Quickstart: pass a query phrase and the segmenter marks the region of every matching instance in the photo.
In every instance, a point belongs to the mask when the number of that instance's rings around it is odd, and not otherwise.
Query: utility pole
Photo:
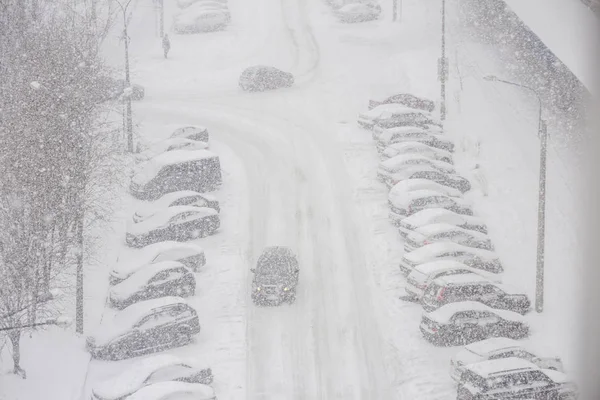
[[[117,3],[120,7],[123,15],[123,20],[124,28],[123,32],[125,48],[125,85],[126,89],[131,88],[129,61],[129,47],[128,49],[129,42],[128,29],[127,9],[132,0],[128,0],[124,6],[119,0]],[[133,151],[133,136],[132,121],[131,98],[131,94],[126,92],[126,124],[127,146],[128,151],[132,153]]]
[[[448,62],[446,58],[445,21],[445,7],[446,1],[442,0],[442,8],[441,13],[442,13],[441,36],[441,56],[438,63],[438,75],[440,80],[441,88],[440,116],[441,121],[445,120],[446,114],[446,83],[448,72]]]
[[[164,35],[164,0],[159,0],[160,12],[160,37],[162,38]]]
[[[536,90],[530,87],[521,84],[500,79],[494,75],[484,76],[484,80],[501,82],[510,85],[516,86],[527,90],[534,94],[539,103],[538,124],[538,136],[540,139],[540,165],[539,178],[538,201],[538,215],[537,238],[536,269],[536,282],[535,305],[536,312],[540,313],[543,311],[544,289],[545,248],[545,222],[546,170],[547,148],[547,124],[542,118],[542,102],[541,98]]]
[[[538,238],[537,247],[536,270],[536,292],[535,307],[537,312],[540,313],[543,311],[544,292],[544,276],[545,254],[545,206],[546,184],[546,170],[547,148],[547,129],[546,122],[541,119],[541,106],[538,131],[539,129],[540,143],[540,159],[538,213]]]
[[[83,334],[84,326],[84,290],[83,286],[84,282],[83,275],[83,256],[84,252],[83,245],[84,247],[83,228],[83,212],[79,211],[78,214],[76,229],[76,239],[78,247],[76,265],[77,265],[76,270],[76,333]]]

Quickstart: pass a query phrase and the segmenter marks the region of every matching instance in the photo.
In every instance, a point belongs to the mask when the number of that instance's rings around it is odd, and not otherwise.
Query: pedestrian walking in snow
[[[164,57],[167,58],[169,50],[170,50],[170,41],[167,34],[166,33],[163,37],[162,41],[162,45],[164,53]]]
[[[488,183],[484,173],[483,172],[479,164],[476,164],[473,170],[473,175],[474,177],[477,181],[479,185],[481,191],[484,196],[488,196]]]

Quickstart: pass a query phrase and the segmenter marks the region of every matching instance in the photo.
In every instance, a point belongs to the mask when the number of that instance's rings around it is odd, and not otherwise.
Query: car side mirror
[[[252,268],[249,270],[253,273],[256,273],[256,270],[253,268]]]

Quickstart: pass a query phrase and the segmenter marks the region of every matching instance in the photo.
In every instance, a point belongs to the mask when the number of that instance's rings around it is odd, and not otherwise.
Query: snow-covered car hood
[[[188,394],[195,400],[210,400],[216,398],[214,391],[210,386],[197,383],[190,383],[174,381],[169,381],[167,382],[160,382],[149,385],[142,388],[127,398],[127,400],[162,400],[172,398],[179,398],[178,395]]]
[[[170,354],[163,353],[145,358],[137,361],[134,365],[117,376],[102,382],[93,388],[93,392],[102,398],[109,399],[117,399],[131,394],[143,386],[146,379],[154,372],[162,368],[173,366],[190,366],[185,361],[178,357]],[[209,368],[204,366],[200,368],[195,369]]]
[[[149,264],[139,270],[127,278],[110,289],[110,298],[116,300],[121,301],[126,299],[143,289],[147,285],[149,280],[153,278],[157,273],[175,268],[184,267],[184,265],[177,261],[164,261],[150,264]]]
[[[131,331],[132,327],[155,308],[161,307],[176,303],[188,304],[183,298],[170,296],[155,299],[142,301],[133,304],[119,312],[111,319],[104,321],[97,332],[91,337],[92,341],[95,346],[103,346]]]
[[[149,245],[136,252],[136,257],[127,258],[118,262],[111,272],[111,274],[122,279],[130,275],[136,271],[152,263],[155,258],[162,253],[170,250],[174,248],[185,249],[189,249],[189,253],[194,254],[203,254],[204,252],[203,248],[197,244],[191,243],[171,241],[165,241]]]
[[[448,323],[452,317],[458,312],[465,311],[483,311],[492,313],[497,315],[503,319],[511,321],[518,322],[528,325],[527,320],[523,315],[510,311],[492,308],[482,303],[473,301],[465,301],[461,302],[455,302],[444,305],[433,311],[428,313],[424,313],[425,316],[430,319],[442,323]]]
[[[213,215],[218,215],[217,211],[213,209],[204,207],[184,206],[173,206],[157,213],[146,219],[137,223],[130,221],[128,223],[127,233],[136,235],[145,234],[155,230],[167,227],[171,218],[178,214],[185,212],[194,212],[194,216],[185,221],[202,218]]]

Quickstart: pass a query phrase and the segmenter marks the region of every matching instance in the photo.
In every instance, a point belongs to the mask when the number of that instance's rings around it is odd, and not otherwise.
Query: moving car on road
[[[471,184],[469,180],[460,175],[456,174],[450,174],[436,170],[431,169],[431,170],[416,171],[407,178],[410,179],[427,179],[433,181],[442,185],[454,188],[461,191],[463,194],[471,190]]]
[[[499,274],[503,272],[503,267],[496,253],[491,251],[472,248],[449,242],[439,242],[426,245],[404,255],[399,266],[402,273],[406,276],[418,265],[428,262],[440,260],[455,260],[477,269],[492,273]]]
[[[178,382],[159,382],[154,384],[143,387],[132,395],[126,398],[129,400],[216,400],[216,396],[214,390],[210,386],[196,383]]]
[[[120,374],[96,385],[92,390],[92,400],[123,400],[145,386],[160,382],[169,382],[174,381],[210,385],[213,381],[213,377],[212,370],[206,366],[197,366],[197,363],[191,364],[176,356],[168,354],[160,354],[147,357],[136,362],[131,367]]]
[[[200,325],[196,311],[182,298],[174,297],[164,297],[156,299],[136,303],[119,312],[112,320],[104,321],[98,333],[87,338],[86,347],[94,358],[114,360],[119,360],[157,352],[170,348],[182,346],[190,342],[194,334],[200,333]]]
[[[420,329],[423,335],[428,341],[437,345],[448,346],[463,344],[469,344],[481,340],[493,337],[506,337],[516,339],[521,339],[529,336],[529,326],[524,316],[510,311],[494,309],[478,302],[458,302],[445,305],[430,313],[424,312],[422,318]]]
[[[409,127],[404,127],[396,128],[384,131],[381,135],[377,136],[377,140],[376,147],[379,154],[382,154],[388,146],[398,143],[411,142],[419,142],[435,148],[445,150],[449,152],[454,152],[454,143],[442,134],[426,129],[411,126]]]
[[[281,246],[274,246],[266,248],[258,259],[256,269],[251,270],[254,274],[254,278],[252,284],[252,299],[256,305],[279,305],[285,301],[292,302],[295,300],[296,290],[299,274],[299,265],[296,257],[290,248]]]
[[[340,22],[347,23],[355,23],[371,21],[379,18],[382,10],[380,4],[374,3],[358,3],[345,5],[334,11],[334,14]]]
[[[221,168],[219,157],[215,154],[206,150],[174,150],[159,155],[136,167],[135,171],[130,184],[130,192],[137,198],[145,200],[155,200],[164,195],[171,192],[186,190],[193,190],[199,192],[209,192],[215,190],[222,182]]]
[[[189,297],[195,295],[196,281],[194,274],[181,263],[176,261],[164,261],[148,265],[137,271],[120,283],[111,287],[109,293],[109,301],[111,306],[118,309],[122,309],[136,302],[167,296]]]
[[[204,251],[202,247],[193,243],[185,243],[174,241],[164,241],[149,245],[136,252],[134,259],[128,259],[120,261],[112,270],[110,274],[110,285],[118,284],[136,272],[151,264],[166,261],[178,261],[194,272],[198,272],[202,266],[206,265],[206,259]]]
[[[179,34],[191,34],[221,30],[225,28],[231,19],[230,12],[226,9],[219,9],[202,7],[201,3],[197,2],[179,13],[179,14],[175,16],[173,26],[174,31]]]
[[[214,209],[219,212],[220,208],[218,200],[213,196],[192,191],[180,191],[168,193],[159,199],[141,208],[133,214],[133,221],[137,223],[141,222],[151,217],[157,213],[173,206],[184,206],[205,207]]]
[[[451,242],[470,247],[493,251],[494,247],[492,241],[487,235],[477,231],[464,229],[455,225],[443,223],[426,225],[418,228],[407,236],[405,240],[404,251],[409,252],[428,244],[440,242]]]
[[[516,289],[504,284],[493,282],[478,274],[471,273],[457,275],[440,277],[436,279],[429,285],[422,298],[423,310],[430,312],[446,304],[463,301],[476,301],[487,305],[495,309],[502,309],[512,311],[521,314],[526,314],[530,309],[531,303],[527,296],[523,291]]]
[[[460,262],[452,260],[440,260],[417,265],[410,273],[407,277],[405,292],[414,299],[421,300],[422,296],[429,286],[435,279],[446,276],[474,273],[487,277],[489,280],[498,282],[502,281],[494,274],[490,274],[485,272],[468,266]]]
[[[557,371],[542,369],[523,359],[512,357],[485,361],[466,366],[461,376],[457,390],[457,400],[465,400],[478,399],[485,400],[508,399],[578,400],[578,390],[575,384],[569,380],[565,374]]]
[[[246,68],[240,76],[239,85],[243,90],[253,92],[260,92],[264,91],[291,87],[294,83],[294,77],[291,73],[283,71],[273,67],[261,65]]]
[[[512,339],[499,337],[487,339],[467,345],[450,360],[451,368],[451,376],[456,382],[460,382],[462,374],[467,366],[489,360],[502,359],[514,357],[525,360],[534,364],[541,369],[549,369],[561,372],[564,372],[561,359],[557,357],[547,357],[539,356],[535,353],[517,341]]]
[[[380,155],[382,159],[386,160],[399,155],[408,154],[419,154],[434,160],[445,162],[449,164],[454,164],[452,155],[450,152],[432,147],[426,144],[418,142],[408,142],[395,143],[385,148],[385,150]]]
[[[459,214],[449,210],[441,208],[435,209],[426,209],[418,212],[411,216],[398,221],[394,225],[398,226],[399,232],[404,239],[411,233],[422,226],[439,223],[444,223],[458,226],[464,229],[477,231],[482,233],[487,234],[487,227],[483,220],[477,217]]]
[[[143,247],[155,243],[167,240],[182,241],[186,241],[196,239],[214,234],[220,226],[220,220],[218,212],[212,208],[188,206],[173,206],[157,213],[143,221],[138,223],[129,222],[126,235],[126,241],[129,246],[136,247]]]
[[[459,214],[472,215],[472,211],[471,204],[467,201],[461,198],[448,196],[435,190],[416,190],[389,197],[388,203],[390,208],[389,218],[393,221],[398,221],[410,216],[422,210],[432,208],[442,208],[451,210]]]
[[[407,93],[401,93],[390,96],[381,101],[375,100],[369,100],[368,110],[372,110],[374,108],[383,104],[398,104],[403,105],[410,108],[423,110],[429,112],[433,112],[435,108],[435,103],[431,100],[411,94]]]

